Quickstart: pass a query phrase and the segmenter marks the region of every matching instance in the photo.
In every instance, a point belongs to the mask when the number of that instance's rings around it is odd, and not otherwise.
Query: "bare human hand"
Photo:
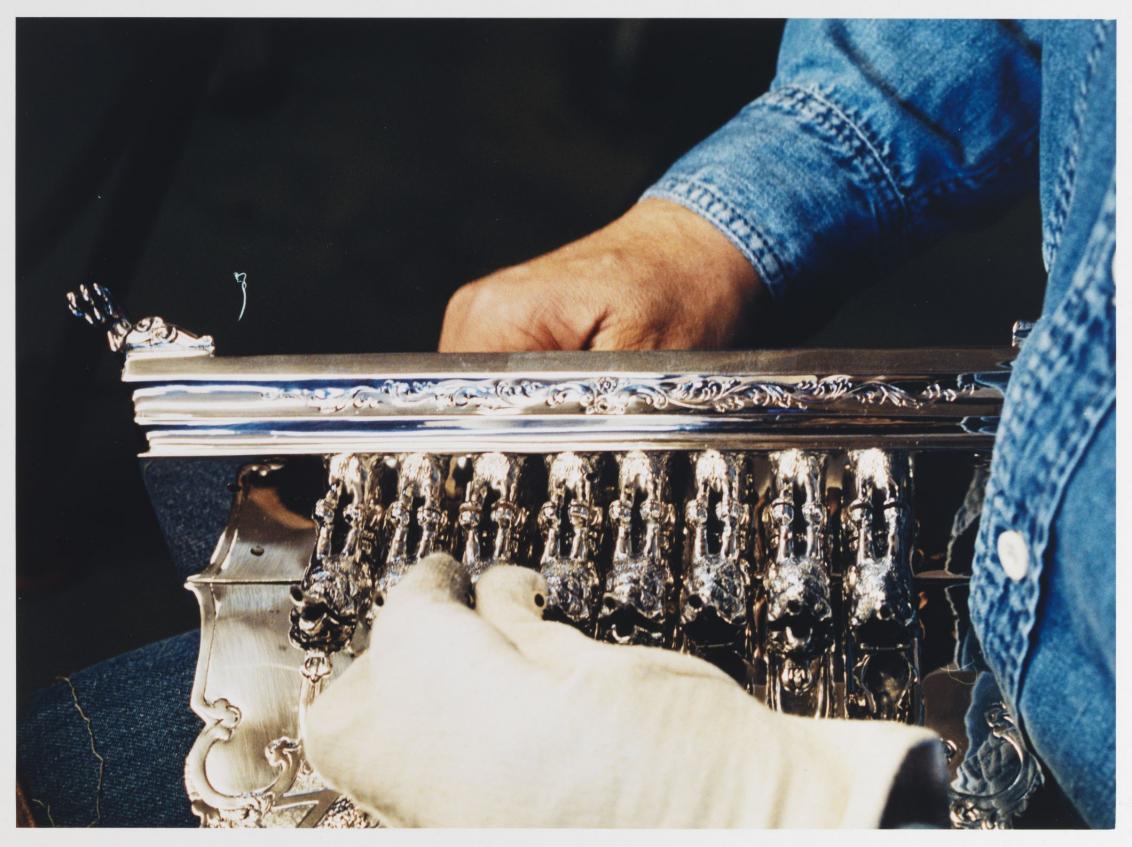
[[[448,303],[439,343],[440,352],[492,352],[536,350],[712,349],[729,346],[749,320],[758,301],[764,298],[764,287],[747,259],[720,231],[695,213],[667,201],[647,199],[601,230],[533,260],[492,273],[457,290]]]

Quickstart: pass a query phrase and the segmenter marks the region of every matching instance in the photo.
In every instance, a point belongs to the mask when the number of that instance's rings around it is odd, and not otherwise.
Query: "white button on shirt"
[[[1019,581],[1026,575],[1029,565],[1029,550],[1025,539],[1021,533],[1011,530],[1001,532],[997,540],[997,551],[999,560],[1005,573],[1014,581]]]

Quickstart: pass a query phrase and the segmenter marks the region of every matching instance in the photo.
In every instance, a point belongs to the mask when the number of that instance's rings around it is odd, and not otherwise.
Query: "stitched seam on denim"
[[[1034,367],[1025,370],[1025,383],[1007,390],[1017,398],[1028,390],[1034,390],[1039,399],[1049,398],[1055,385],[1070,375],[1083,374],[1097,392],[1108,392],[1106,381],[1111,375],[1111,362],[1098,361],[1100,348],[1096,342],[1103,339],[1107,350],[1114,344],[1112,322],[1107,313],[1106,301],[1112,298],[1111,286],[1103,282],[1105,269],[1109,264],[1115,243],[1115,191],[1111,186],[1100,216],[1095,224],[1071,288],[1064,301],[1065,309],[1059,308],[1050,318],[1047,347],[1033,354],[1043,373],[1040,381]],[[1025,443],[1026,433],[1037,431],[1031,424],[1043,409],[1042,404],[1029,404],[1030,413],[1023,418],[1013,415],[1007,425],[1016,443]],[[1044,459],[1057,466],[1065,454],[1065,440],[1047,435],[1041,442]],[[1060,430],[1070,430],[1075,421],[1062,416]],[[1055,485],[1051,477],[1045,477],[1047,488]],[[1102,285],[1092,285],[1099,277]]]
[[[1094,41],[1087,56],[1084,73],[1078,87],[1078,92],[1072,111],[1069,135],[1058,170],[1054,199],[1046,221],[1047,240],[1042,249],[1046,268],[1052,268],[1059,246],[1072,197],[1079,154],[1081,132],[1083,128],[1085,112],[1088,104],[1088,93],[1102,49],[1107,39],[1107,29],[1104,21],[1094,23]]]
[[[718,191],[702,181],[670,176],[663,179],[644,193],[643,197],[651,197],[671,200],[708,219],[725,233],[730,241],[736,245],[755,268],[764,284],[777,301],[782,296],[781,287],[787,272],[787,265],[774,250],[770,242],[755,225]]]
[[[1079,466],[1087,449],[1096,437],[1099,426],[1115,402],[1115,385],[1105,392],[1106,399],[1099,404],[1098,411],[1086,425],[1084,436],[1074,443],[1066,460],[1061,463],[1066,471],[1055,475],[1056,482],[1050,487],[1052,491],[1047,500],[1048,519],[1038,523],[1044,537],[1041,543],[1042,570],[1034,580],[1034,626],[1037,622],[1037,606],[1041,599],[1041,577],[1045,574],[1044,561],[1049,539],[1049,528],[1052,524],[1058,506],[1060,506],[1073,473]],[[1024,691],[1028,667],[1025,659],[1032,651],[1032,630],[1020,657],[1017,672],[1017,697],[1019,704]]]
[[[992,463],[992,490],[988,492],[989,509],[981,526],[976,549],[977,564],[971,584],[972,609],[977,610],[979,637],[987,655],[1001,663],[1008,696],[1017,703],[1022,665],[1028,652],[1028,635],[1033,626],[1049,527],[1073,469],[1114,398],[1114,320],[1111,312],[1114,293],[1111,277],[1105,277],[1115,243],[1115,183],[1111,183],[1101,215],[1095,225],[1069,291],[1046,325],[1032,334],[1016,364],[1025,364],[1007,390],[1011,413],[1005,418]],[[1022,583],[1011,590],[1003,573],[991,563],[992,539],[1006,525],[1025,533],[1033,565]],[[1051,429],[1041,426],[1043,413],[1068,407],[1058,392],[1068,390],[1077,401],[1071,414],[1062,414]],[[1023,499],[1006,495],[1020,489],[1019,481],[1038,486]],[[1028,472],[1020,469],[1017,457],[1025,455],[1034,469]],[[1000,621],[997,626],[985,627],[986,620]],[[1031,434],[1048,430],[1040,439]],[[1042,350],[1031,346],[1044,341]],[[1102,285],[1095,291],[1098,274]]]
[[[1105,304],[1090,297],[1079,280],[1046,324],[1044,343],[1048,349],[1027,356],[1025,350],[1018,363],[1034,364],[1035,367],[1020,368],[1012,385],[1008,387],[1008,397],[1013,401],[1028,393],[1039,399],[1051,395],[1051,386],[1060,378],[1064,379],[1073,355],[1081,356],[1096,351],[1096,346],[1088,343],[1087,336],[1096,336],[1095,325],[1098,319],[1104,317]],[[1095,278],[1097,273],[1103,273],[1104,254],[1112,251],[1113,241],[1111,237],[1102,242],[1092,240],[1082,261],[1089,279]],[[1023,418],[1013,414],[1003,423],[1004,436],[1021,442],[1027,435],[1028,427],[1043,411],[1038,404],[1030,403],[1030,413]],[[1095,374],[1096,363],[1085,363],[1088,367],[1086,374],[1090,377]],[[1111,334],[1111,327],[1101,326],[1102,333]],[[1042,443],[1051,445],[1053,440],[1047,437]],[[1034,337],[1035,342],[1043,336],[1040,331]],[[1078,372],[1080,368],[1076,367],[1070,372]],[[1041,369],[1040,379],[1036,372]]]
[[[974,586],[980,605],[985,601],[998,607],[993,619],[1000,622],[1009,619],[1024,627],[1031,626],[1038,593],[1037,581],[1047,538],[1039,519],[1044,516],[1049,507],[1028,511],[1025,504],[1014,504],[996,492],[996,499],[1006,520],[1001,522],[1026,531],[1037,567],[1028,574],[1028,579],[1013,591],[1007,591],[1004,576],[996,571],[984,572]],[[989,652],[1003,661],[1013,697],[1018,695],[1018,678],[1025,650],[1023,644],[1000,626],[994,628],[985,636]],[[1057,439],[1080,443],[1081,436],[1063,425],[1047,437],[1045,444],[1038,447],[1036,461],[1044,471],[1029,474],[1034,479],[1057,479],[1046,454],[1041,448]],[[1048,484],[1034,492],[1034,498],[1039,506],[1054,502]],[[1002,527],[999,521],[988,521],[986,534],[980,546],[985,550],[990,548],[990,536]],[[1004,479],[1000,485],[1007,491],[1020,487]],[[1014,450],[1022,454],[1026,445],[1020,444]],[[1063,462],[1066,468],[1074,467],[1070,462]],[[1037,396],[1035,402],[1043,402],[1043,397]],[[1089,418],[1083,420],[1090,429]]]
[[[984,572],[972,587],[981,606],[984,600],[1000,607],[992,614],[998,619],[1005,619],[1004,608],[1020,628],[1017,635],[1002,627],[995,627],[986,634],[987,651],[1004,662],[1009,693],[1015,702],[1019,692],[1021,666],[1028,651],[1028,640],[1018,637],[1032,628],[1039,591],[1038,581],[1048,540],[1048,526],[1068,476],[1079,460],[1084,447],[1115,396],[1114,386],[1107,389],[1090,384],[1098,381],[1095,364],[1086,370],[1082,383],[1088,382],[1092,395],[1079,416],[1065,416],[1058,426],[1039,442],[1033,451],[1020,435],[1009,453],[1029,454],[1042,470],[1025,476],[1039,482],[1039,488],[1028,492],[1027,502],[1007,500],[999,489],[993,495],[1004,522],[988,521],[982,550],[991,548],[990,535],[1006,525],[1022,531],[1030,548],[1032,566],[1023,582],[1013,591],[1008,591],[1005,577],[996,571]],[[1057,403],[1047,393],[1035,395],[1031,407]],[[1012,473],[998,485],[1002,490],[1017,490],[1019,486]],[[1054,385],[1067,369],[1069,360],[1048,382]],[[1012,435],[1025,428],[1022,422],[1015,420],[1010,428]],[[1059,348],[1064,341],[1058,334],[1053,334],[1053,344]],[[1096,324],[1086,318],[1079,324],[1091,330]],[[992,601],[990,591],[996,587],[999,600]],[[1024,392],[1033,387],[1027,383],[1020,390]],[[1012,472],[1017,466],[1006,464]]]
[[[834,93],[815,88],[787,85],[774,89],[756,101],[770,108],[776,108],[792,116],[803,125],[815,127],[832,143],[841,148],[861,169],[866,182],[860,187],[878,189],[887,218],[891,218],[890,229],[900,232],[905,216],[905,198],[878,146],[862,126],[852,119],[848,112],[831,99]]]
[[[931,182],[920,184],[905,192],[896,178],[897,168],[889,165],[879,144],[872,142],[867,122],[853,113],[851,109],[839,106],[832,99],[835,89],[820,92],[814,89],[807,89],[811,95],[835,109],[863,139],[883,169],[885,176],[900,202],[907,222],[916,220],[914,212],[918,212],[933,199],[960,189],[978,188],[1028,159],[1034,158],[1037,151],[1037,139],[1039,128],[1036,121],[1006,153],[992,158],[977,167],[958,174],[945,176]],[[783,86],[775,91],[795,90],[807,91],[795,86]]]

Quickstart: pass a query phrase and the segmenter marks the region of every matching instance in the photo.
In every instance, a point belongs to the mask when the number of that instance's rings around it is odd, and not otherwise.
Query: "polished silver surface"
[[[301,582],[291,593],[295,606],[290,615],[292,642],[304,650],[331,653],[342,649],[352,638],[360,620],[370,613],[374,592],[375,560],[384,511],[380,501],[382,472],[388,469],[378,455],[338,454],[329,460],[329,488],[315,506],[314,514],[317,530],[314,553]]]
[[[749,667],[747,663],[751,633],[751,561],[750,550],[753,514],[749,499],[750,476],[748,470],[749,456],[743,453],[706,450],[691,455],[693,493],[685,508],[685,548],[687,554],[680,594],[679,610],[683,649],[721,664],[746,685]]]
[[[205,826],[314,826],[339,795],[326,789],[304,763],[300,745],[302,712],[332,671],[329,667],[315,688],[306,676],[308,656],[290,644],[285,623],[291,588],[297,585],[314,551],[316,528],[310,519],[285,506],[278,481],[286,468],[280,463],[247,465],[240,473],[229,525],[214,551],[210,565],[187,582],[201,608],[201,647],[189,706],[205,723],[185,762],[185,783],[193,810]],[[337,670],[349,663],[346,656]]]
[[[134,393],[135,419],[146,429],[150,456],[379,452],[494,452],[546,454],[551,452],[640,449],[643,435],[654,449],[698,449],[706,437],[727,450],[791,446],[830,450],[845,445],[838,439],[883,437],[915,447],[990,444],[1012,351],[1008,347],[964,350],[819,350],[730,353],[668,352],[388,355],[287,357],[198,357],[180,360],[128,355],[122,378],[140,385]]]
[[[716,663],[771,706],[795,714],[923,721],[921,678],[946,664],[921,667],[919,653],[909,651],[907,601],[914,582],[941,620],[921,621],[938,662],[950,661],[956,610],[940,593],[964,582],[951,534],[967,504],[969,485],[984,467],[977,456],[923,454],[919,471],[932,487],[951,491],[938,515],[910,513],[915,493],[910,480],[915,456],[876,449],[844,453],[784,451],[734,453],[709,449],[691,452],[638,451],[616,454],[554,454],[544,464],[524,455],[341,454],[328,457],[319,485],[297,471],[315,460],[301,457],[251,464],[241,472],[232,520],[208,568],[189,582],[202,609],[202,649],[192,707],[207,723],[186,765],[186,784],[201,820],[208,825],[275,826],[375,825],[373,821],[323,786],[305,764],[299,740],[306,709],[369,642],[369,623],[391,586],[427,552],[445,549],[477,571],[488,561],[541,569],[559,578],[548,599],[548,614],[612,641],[677,647]],[[852,677],[862,655],[875,667],[890,667],[892,657],[908,657],[911,666],[900,687],[873,687],[873,676]],[[956,733],[955,706],[927,714],[941,731]],[[915,540],[922,560],[956,567],[913,572],[909,558]],[[862,629],[876,620],[899,622],[896,628]],[[700,627],[710,608],[713,626]],[[469,554],[469,533],[479,541]],[[864,689],[874,700],[854,699]]]
[[[727,419],[645,419],[628,416],[621,418],[572,418],[554,422],[528,417],[506,421],[483,419],[416,419],[406,423],[384,419],[363,429],[278,429],[188,428],[152,429],[146,432],[149,448],[144,457],[235,457],[317,455],[344,452],[448,453],[457,454],[482,451],[522,453],[540,456],[556,452],[625,452],[635,450],[698,450],[707,443],[726,450],[803,449],[829,451],[875,445],[881,437],[886,444],[909,450],[991,449],[994,433],[980,429],[988,424],[982,417],[974,423],[966,419],[940,424],[937,420],[905,430],[895,426],[884,436],[872,421],[864,429],[847,420],[841,432],[835,419],[742,421]]]
[[[669,616],[674,603],[674,580],[670,561],[675,509],[670,500],[669,471],[670,455],[666,453],[635,451],[617,455],[618,473],[617,494],[607,509],[614,544],[610,569],[606,578],[599,616],[599,633],[602,638],[616,643],[667,646],[670,642]]]
[[[396,458],[397,478],[397,494],[386,512],[389,538],[385,567],[377,577],[375,589],[375,602],[383,602],[382,598],[415,562],[435,551],[446,549],[450,522],[448,512],[443,508],[444,488],[448,463],[443,457],[418,453],[400,455]]]
[[[918,628],[912,593],[911,549],[912,511],[912,467],[909,455],[901,451],[891,452],[875,449],[849,451],[849,472],[855,484],[854,499],[848,504],[846,537],[849,554],[843,585],[847,614],[846,633],[847,703],[850,716],[916,722],[919,716],[918,687]]]
[[[1032,797],[1044,783],[1044,773],[1035,755],[1029,748],[1006,703],[996,702],[988,709],[985,718],[989,733],[981,746],[959,766],[957,777],[952,781],[950,791],[950,816],[953,827],[963,829],[1011,829],[1015,818],[1025,812]]]
[[[857,410],[915,415],[944,409],[977,410],[995,398],[971,376],[944,379],[921,376],[889,381],[845,374],[737,374],[717,376],[691,371],[671,376],[654,374],[536,374],[515,378],[483,376],[439,378],[393,376],[364,383],[341,385],[333,383],[315,387],[245,383],[178,383],[137,394],[140,423],[190,422],[199,417],[217,422],[270,413],[279,418],[367,417],[394,414],[473,414],[477,413],[625,415],[656,412],[724,414],[773,410]],[[440,356],[434,356],[438,369],[446,365]]]
[[[548,457],[547,499],[539,511],[538,524],[542,537],[542,554],[538,564],[548,586],[547,617],[565,621],[591,634],[596,621],[601,592],[601,580],[597,561],[602,534],[603,514],[595,494],[598,456],[565,452]]]
[[[477,455],[472,461],[472,476],[466,487],[465,501],[459,507],[458,522],[463,538],[462,562],[474,582],[488,568],[496,564],[513,564],[518,560],[519,548],[529,511],[520,503],[520,480],[524,473],[527,457],[511,456],[496,452]]]
[[[1035,321],[1019,320],[1013,324],[1011,335],[1012,348],[1020,348],[1035,326]]]
[[[767,518],[768,561],[763,579],[767,665],[767,703],[772,709],[823,718],[833,710],[833,659],[835,640],[825,499],[826,456],[791,449],[771,454],[772,481]]]
[[[596,376],[607,373],[622,379],[638,375],[666,376],[672,379],[684,372],[701,372],[714,377],[738,373],[788,377],[795,381],[817,374],[853,374],[862,382],[900,382],[926,380],[929,384],[954,382],[956,373],[1000,372],[1017,355],[1009,345],[994,347],[896,348],[801,348],[774,350],[699,351],[632,351],[477,353],[399,353],[239,356],[221,356],[179,361],[127,357],[122,375],[125,382],[218,384],[233,383],[304,384],[319,381],[330,383],[379,383],[375,376],[411,381],[478,378],[489,374],[511,381],[549,375],[556,379]]]

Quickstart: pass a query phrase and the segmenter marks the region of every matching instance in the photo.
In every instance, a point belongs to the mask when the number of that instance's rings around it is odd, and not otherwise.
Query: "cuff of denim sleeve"
[[[711,185],[692,179],[685,179],[678,176],[666,176],[644,193],[641,199],[655,198],[678,204],[708,220],[721,231],[752,265],[773,299],[780,299],[783,280],[782,265],[771,245],[744,213],[719,190]]]
[[[781,87],[752,102],[731,121],[676,162],[665,175],[642,195],[680,204],[714,224],[751,263],[776,301],[793,300],[801,292],[839,283],[832,278],[849,263],[863,272],[901,251],[900,232],[903,226],[903,198],[874,141],[823,92]]]

